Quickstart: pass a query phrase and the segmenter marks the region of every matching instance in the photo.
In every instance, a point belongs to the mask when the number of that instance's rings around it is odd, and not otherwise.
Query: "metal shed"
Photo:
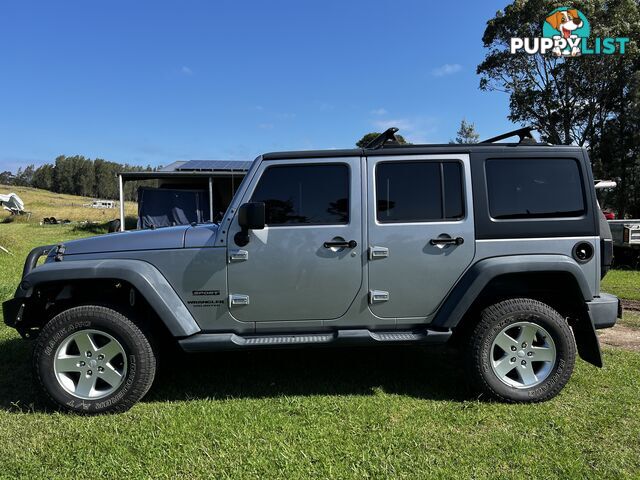
[[[214,205],[214,195],[220,199],[220,207],[225,208],[226,200],[230,201],[237,188],[253,162],[247,161],[217,160],[190,160],[188,161],[177,161],[157,171],[151,172],[122,172],[118,174],[120,205],[120,231],[125,231],[124,198],[124,184],[128,181],[136,181],[157,180],[157,190],[173,188],[206,190],[208,194],[208,211],[209,221],[214,221],[215,216]]]

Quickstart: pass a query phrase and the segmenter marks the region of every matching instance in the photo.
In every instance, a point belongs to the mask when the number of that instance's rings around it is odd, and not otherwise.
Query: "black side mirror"
[[[249,202],[240,206],[238,212],[238,221],[242,231],[237,232],[233,239],[238,246],[246,246],[249,242],[249,230],[257,230],[264,229],[265,225],[265,204],[262,202]]]

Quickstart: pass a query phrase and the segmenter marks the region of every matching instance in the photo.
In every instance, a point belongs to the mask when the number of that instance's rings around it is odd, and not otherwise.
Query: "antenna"
[[[394,134],[399,131],[399,128],[393,127],[386,130],[375,138],[365,146],[365,149],[375,150],[381,148],[384,144],[388,143],[399,144]]]

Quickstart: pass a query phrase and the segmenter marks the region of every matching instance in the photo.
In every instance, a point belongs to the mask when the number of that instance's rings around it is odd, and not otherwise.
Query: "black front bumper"
[[[622,305],[619,298],[613,295],[605,293],[601,293],[599,297],[595,297],[592,301],[586,303],[589,310],[589,315],[595,328],[597,329],[608,328],[614,326],[618,318],[622,318]]]
[[[23,316],[25,305],[25,298],[14,298],[7,301],[3,302],[2,307],[3,311],[4,323],[10,327],[15,328],[21,321]]]

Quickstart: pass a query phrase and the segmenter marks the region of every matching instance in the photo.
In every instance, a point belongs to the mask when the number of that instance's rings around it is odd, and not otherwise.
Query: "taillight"
[[[601,280],[605,276],[610,269],[612,264],[613,258],[613,243],[612,239],[603,238],[605,239],[601,239],[600,251],[601,263]]]

